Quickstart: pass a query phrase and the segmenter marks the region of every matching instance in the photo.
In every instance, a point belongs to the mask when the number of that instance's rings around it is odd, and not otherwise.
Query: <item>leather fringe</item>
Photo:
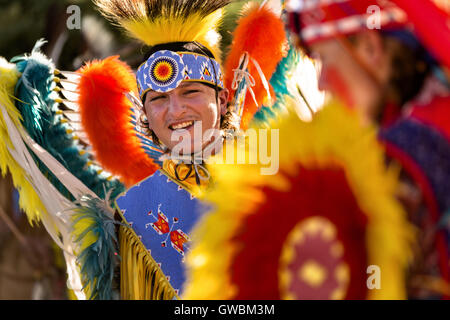
[[[170,300],[178,298],[174,290],[155,261],[130,226],[120,226],[119,234],[121,262],[120,265],[121,270],[120,274],[120,284],[121,298],[124,300]]]

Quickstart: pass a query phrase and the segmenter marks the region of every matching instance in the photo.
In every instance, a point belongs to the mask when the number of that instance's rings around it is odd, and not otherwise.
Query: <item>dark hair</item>
[[[205,46],[200,43],[196,42],[172,42],[166,43],[156,45],[151,47],[144,57],[144,62],[154,53],[161,50],[167,50],[175,52],[180,52],[184,51],[196,53],[205,55],[215,60],[215,58],[212,52]]]
[[[391,64],[392,70],[388,88],[390,97],[400,107],[417,96],[422,88],[426,79],[433,69],[433,65],[438,65],[434,59],[416,37],[406,30],[402,30],[395,32],[380,32],[385,46],[390,52],[391,56]]]

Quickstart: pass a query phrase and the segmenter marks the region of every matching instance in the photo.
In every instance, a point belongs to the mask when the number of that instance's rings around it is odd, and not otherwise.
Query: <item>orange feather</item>
[[[119,60],[117,55],[100,61],[94,61],[87,64],[78,71],[82,75],[78,86],[81,123],[91,143],[96,159],[111,173],[120,177],[121,181],[128,186],[132,185],[142,180],[157,170],[158,167],[143,149],[131,122],[131,103],[124,94],[130,91],[136,92],[136,81],[133,73],[127,64]]]
[[[238,67],[240,57],[246,51],[249,53],[250,57],[256,60],[259,64],[268,82],[272,75],[276,70],[277,65],[286,54],[286,47],[287,41],[283,23],[281,19],[270,9],[265,5],[261,7],[259,3],[254,3],[245,10],[242,17],[238,20],[238,24],[233,34],[233,41],[231,49],[225,63],[225,85],[231,91],[231,86],[234,75],[232,70]],[[255,80],[254,93],[259,106],[257,107],[248,93],[244,107],[241,128],[246,129],[258,108],[265,102],[267,96],[267,92],[264,87],[261,79],[253,63],[249,61],[248,70]],[[271,95],[272,99],[276,99],[273,90],[270,86]]]

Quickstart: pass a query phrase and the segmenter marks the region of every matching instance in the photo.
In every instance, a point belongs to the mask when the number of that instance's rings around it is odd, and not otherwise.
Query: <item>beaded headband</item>
[[[202,82],[216,86],[222,89],[224,88],[223,79],[223,74],[221,70],[220,65],[216,60],[207,56],[196,53],[188,52],[175,52],[168,50],[161,50],[152,54],[145,63],[140,66],[137,71],[137,81],[140,98],[143,99],[145,93],[151,90],[159,92],[168,92],[178,87],[182,81],[189,81]]]

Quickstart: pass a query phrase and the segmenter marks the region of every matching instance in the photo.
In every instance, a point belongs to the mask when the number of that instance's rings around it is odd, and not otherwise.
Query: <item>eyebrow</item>
[[[176,88],[181,88],[188,87],[194,85],[198,85],[202,83],[192,82],[183,82]]]
[[[183,82],[176,88],[182,88],[191,87],[193,85],[198,85],[202,83],[196,82]],[[152,93],[156,96],[163,95],[167,93],[165,92],[160,92],[152,90],[150,90],[147,92],[148,94]]]
[[[193,85],[198,85],[202,83],[196,82],[183,82],[176,88],[180,88],[189,87]],[[163,94],[165,93],[163,92],[155,91],[153,90],[149,90],[148,93]]]

